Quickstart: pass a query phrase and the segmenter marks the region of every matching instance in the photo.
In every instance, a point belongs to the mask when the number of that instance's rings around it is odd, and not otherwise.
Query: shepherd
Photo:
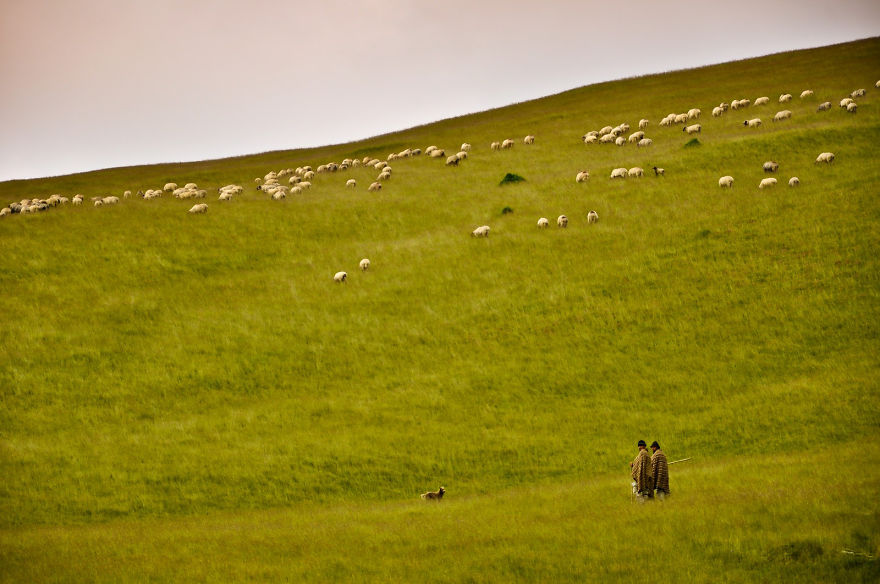
[[[670,494],[667,458],[661,449],[658,442],[654,441],[651,445],[651,449],[653,453],[651,457],[651,473],[657,497],[662,500]]]
[[[651,458],[647,451],[645,440],[639,440],[637,444],[639,452],[634,461],[630,463],[632,480],[635,484],[635,489],[640,501],[644,501],[644,498],[653,498],[653,476],[651,472]]]

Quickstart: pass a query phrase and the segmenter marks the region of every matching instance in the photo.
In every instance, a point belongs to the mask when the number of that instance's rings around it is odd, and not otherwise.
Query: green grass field
[[[880,39],[875,39],[579,88],[565,93],[349,144],[193,163],[113,169],[71,176],[0,183],[0,205],[36,196],[85,194],[86,205],[0,218],[0,582],[253,581],[503,582],[632,581],[655,574],[667,582],[873,582],[880,579],[880,468],[872,456],[880,429],[880,198]],[[317,175],[306,193],[275,202],[255,189],[254,178],[273,171],[436,145],[454,154],[463,141],[474,145],[469,157],[454,169],[426,156],[392,161],[393,175],[379,194],[366,191],[379,172],[364,167]],[[693,458],[670,469],[672,497],[663,503],[632,503],[628,466],[639,438],[659,441],[670,459]],[[186,214],[193,201],[124,199],[116,206],[92,207],[87,197],[162,187],[167,182],[195,182],[210,191],[207,215]],[[648,118],[651,148],[581,143],[584,132]],[[657,127],[662,116],[701,108],[699,147],[679,127]],[[719,102],[763,95],[772,103],[711,117]],[[778,187],[759,190],[763,161],[779,161]],[[228,204],[216,201],[217,186],[240,183],[247,193]],[[854,116],[836,105],[854,89],[868,88]],[[425,504],[417,495],[443,484],[448,494],[440,505]],[[613,167],[646,169],[642,179],[609,180]],[[517,143],[511,150],[492,152],[489,143],[509,138]],[[824,150],[836,153],[834,165],[813,164]],[[483,223],[493,230],[486,240],[469,234]],[[791,121],[770,122],[780,109],[793,110]],[[733,189],[719,189],[718,177],[733,175]],[[742,127],[753,116],[765,121],[758,130]],[[526,181],[498,186],[507,172]],[[575,184],[575,173],[590,170],[588,183]],[[345,285],[331,279],[340,269],[350,274]],[[796,96],[789,105],[776,102],[784,91]],[[373,263],[364,274],[356,267],[363,256]],[[570,227],[554,227],[563,212]]]

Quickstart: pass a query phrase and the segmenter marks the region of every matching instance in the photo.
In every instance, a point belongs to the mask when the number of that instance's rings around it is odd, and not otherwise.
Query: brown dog
[[[435,492],[428,492],[420,495],[421,498],[425,500],[434,500],[439,502],[442,498],[445,492],[445,488],[442,486],[440,486],[439,490]]]

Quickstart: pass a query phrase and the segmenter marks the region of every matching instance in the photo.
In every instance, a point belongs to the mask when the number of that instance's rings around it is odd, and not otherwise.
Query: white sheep
[[[356,188],[357,184],[356,179],[351,178],[353,179],[348,179],[345,184],[346,188]]]
[[[362,271],[365,271],[369,269],[371,264],[370,260],[368,258],[364,258],[359,262],[359,266]]]
[[[779,164],[774,161],[767,161],[763,163],[763,170],[766,174],[766,172],[775,172],[779,169]]]
[[[649,138],[645,138],[640,140],[637,144],[638,147],[647,147],[652,145],[653,144],[653,140]]]
[[[463,143],[461,146],[460,150],[465,152],[469,152],[471,149],[471,144],[467,143]]]
[[[233,200],[233,193],[228,191],[224,191],[220,193],[219,197],[219,201],[229,201]]]
[[[309,181],[305,180],[301,181],[297,186],[301,189],[299,190],[309,190],[313,184]]]
[[[599,134],[600,136],[611,133],[613,129],[611,126],[605,126],[599,130]]]
[[[637,142],[642,139],[646,136],[645,135],[644,131],[638,131],[631,134],[630,135],[627,140],[631,143],[639,143]]]
[[[195,205],[189,209],[188,213],[193,214],[202,214],[207,212],[208,208],[207,204],[202,203]]]
[[[509,149],[513,147],[515,142],[511,139],[505,139],[501,144],[501,149]]]
[[[832,152],[822,152],[816,159],[815,163],[826,163],[830,164],[834,162],[835,156]]]
[[[615,144],[618,146],[623,146],[626,144],[627,140],[622,136],[618,136],[615,140]]]
[[[123,198],[129,198],[133,195],[132,194],[131,190],[125,190],[123,194]]]
[[[688,121],[688,117],[687,113],[683,113],[675,116],[674,121],[675,124],[684,124]]]
[[[792,112],[789,110],[781,110],[774,115],[773,122],[781,121],[784,120],[792,118]]]
[[[486,225],[478,227],[472,231],[472,237],[489,237],[490,227]]]
[[[654,166],[652,168],[655,174],[655,176],[665,176],[665,169],[663,168],[658,167]]]
[[[376,192],[382,189],[382,184],[379,182],[373,182],[368,188],[369,193],[370,192]]]
[[[333,277],[334,282],[341,283],[345,283],[347,279],[347,273],[343,271],[341,271],[336,273]]]
[[[314,179],[316,173],[312,170],[308,170],[303,173],[302,177],[303,181],[310,181]]]
[[[113,205],[118,204],[119,200],[119,198],[115,196],[108,196],[102,198],[102,203],[106,205]]]
[[[496,151],[501,149],[501,143],[496,141],[497,142],[493,142],[490,144],[490,148],[492,151]]]
[[[389,180],[391,177],[391,172],[386,172],[384,169],[383,172],[379,174],[376,180],[381,182],[382,181]]]
[[[560,215],[557,219],[557,226],[561,228],[566,228],[568,224],[568,219],[566,215]]]
[[[875,88],[880,88],[880,80],[878,80],[875,84]]]
[[[853,102],[853,98],[848,97],[843,99],[839,102],[839,107],[842,108],[846,108],[849,104]]]
[[[547,228],[549,225],[549,220],[545,217],[541,217],[537,222],[537,227],[540,228]]]
[[[428,155],[432,158],[440,158],[445,156],[445,150],[441,149],[435,149]]]
[[[628,168],[616,168],[612,170],[610,177],[611,179],[618,178],[626,178],[628,174]]]
[[[851,98],[861,97],[866,95],[866,91],[863,87],[862,89],[858,89],[853,91],[850,95]]]
[[[446,163],[445,161],[446,166],[458,166],[458,165],[460,161],[459,157],[456,155],[452,155],[448,157],[447,156]]]
[[[760,181],[759,185],[759,189],[762,189],[775,186],[777,183],[777,178],[765,178]]]
[[[589,178],[589,176],[590,176],[588,171],[581,171],[577,173],[576,178],[576,183],[586,182]]]
[[[649,124],[650,123],[648,119],[641,119],[639,122],[638,126],[640,130],[643,130],[647,128]]]
[[[857,111],[858,105],[854,102],[850,102],[846,107],[847,112],[852,113],[856,113]]]
[[[712,116],[715,117],[720,117],[723,115],[724,111],[721,107],[714,107],[712,111]]]
[[[786,103],[791,101],[792,99],[792,95],[787,93],[785,94],[780,95],[779,99],[779,103]]]
[[[693,134],[697,133],[701,133],[701,128],[702,128],[700,124],[695,124],[693,125],[687,126],[682,130],[685,132],[690,135]]]
[[[534,144],[535,140],[535,136],[533,135],[526,135],[523,140],[524,144],[529,145]]]
[[[691,108],[687,113],[687,119],[690,120],[699,119],[701,114],[701,110],[696,108]]]
[[[297,195],[302,193],[303,189],[299,186],[295,186],[291,188],[290,193],[292,195]]]
[[[599,141],[599,140],[598,136],[594,135],[585,135],[583,139],[584,143],[589,144],[595,143]]]
[[[642,177],[644,173],[643,169],[640,167],[634,167],[628,170],[628,176],[631,177]]]
[[[587,217],[587,221],[589,225],[590,224],[598,222],[598,215],[596,211],[592,210],[588,213]]]
[[[718,182],[720,188],[732,188],[735,179],[731,176],[727,175],[720,178]]]
[[[286,198],[286,193],[282,191],[277,191],[271,195],[272,200],[280,201]]]
[[[748,127],[751,128],[756,128],[761,126],[762,122],[760,118],[754,118],[754,119],[743,121],[743,125]]]
[[[754,106],[759,106],[769,104],[770,101],[768,96],[764,96],[757,98],[754,102]]]
[[[824,111],[828,111],[831,109],[832,105],[831,101],[827,101],[822,103],[818,106],[816,111],[819,112]]]
[[[798,177],[791,177],[788,182],[789,186],[790,187],[794,187],[799,186],[800,182]]]
[[[805,90],[801,92],[800,97],[801,99],[805,99],[814,95],[814,92],[811,90]]]
[[[600,135],[599,142],[602,143],[615,143],[617,137],[613,134],[612,133],[608,133],[601,136]]]

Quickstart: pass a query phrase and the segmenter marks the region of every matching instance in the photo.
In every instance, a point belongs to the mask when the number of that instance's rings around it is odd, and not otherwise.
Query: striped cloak
[[[651,472],[655,488],[668,494],[670,492],[669,487],[669,480],[667,459],[662,450],[658,449],[651,457]]]
[[[637,491],[640,493],[653,493],[653,484],[651,470],[651,459],[646,449],[641,449],[632,464],[632,471],[631,475],[633,480],[637,485]]]

